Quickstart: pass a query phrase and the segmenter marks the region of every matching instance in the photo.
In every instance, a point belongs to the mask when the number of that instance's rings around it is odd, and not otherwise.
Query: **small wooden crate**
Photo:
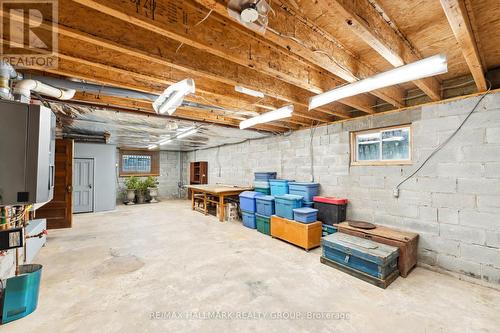
[[[320,244],[322,233],[322,222],[317,222],[306,224],[283,218],[273,215],[271,218],[271,236],[277,238],[281,239],[300,247],[308,251],[321,245]]]
[[[356,228],[349,226],[348,222],[345,222],[338,224],[338,231],[347,234],[367,239],[383,244],[398,247],[399,251],[398,268],[402,277],[406,277],[417,262],[418,234],[407,232],[397,230],[381,226],[378,226],[374,229],[369,230]]]

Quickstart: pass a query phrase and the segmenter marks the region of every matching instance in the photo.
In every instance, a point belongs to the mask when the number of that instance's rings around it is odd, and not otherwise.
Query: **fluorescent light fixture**
[[[235,86],[235,91],[251,96],[260,98],[264,98],[266,96],[262,92],[254,90],[240,86]]]
[[[348,84],[324,93],[318,95],[311,98],[309,104],[309,110],[314,109],[341,99],[372,91],[378,89],[420,79],[448,72],[446,55],[439,54],[384,72],[365,79]]]
[[[292,116],[294,109],[294,105],[289,105],[282,108],[262,114],[258,116],[240,122],[240,129],[248,128],[256,125],[290,117]]]
[[[198,132],[198,129],[196,128],[188,130],[187,130],[183,132],[176,137],[176,139],[182,139],[189,136],[194,134]]]
[[[148,149],[151,150],[159,147],[163,145],[165,145],[173,141],[173,139],[169,137],[169,138],[164,139],[155,144],[148,146]]]
[[[153,107],[156,112],[161,114],[168,113],[169,115],[173,114],[176,110],[182,103],[184,99],[187,95],[195,93],[195,83],[193,79],[189,78],[182,81],[176,83],[168,87],[153,103]]]

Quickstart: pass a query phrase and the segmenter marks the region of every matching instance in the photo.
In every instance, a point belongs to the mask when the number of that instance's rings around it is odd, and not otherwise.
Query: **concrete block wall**
[[[500,93],[487,96],[459,133],[415,176],[401,187],[399,199],[393,196],[393,189],[399,182],[412,173],[429,154],[449,137],[478,101],[478,97],[425,106],[401,112],[377,115],[316,128],[313,137],[310,130],[302,130],[287,136],[280,136],[188,153],[189,161],[209,161],[209,183],[252,184],[254,171],[277,171],[281,178],[309,181],[313,179],[321,184],[321,195],[345,197],[349,199],[348,218],[367,221],[420,233],[419,263],[450,271],[487,282],[500,284]],[[350,166],[350,132],[355,131],[411,123],[413,130],[413,164],[408,166]],[[313,172],[311,172],[311,139],[313,148]]]
[[[179,197],[178,184],[181,179],[182,179],[183,184],[187,184],[189,172],[189,164],[187,160],[187,152],[160,151],[160,176],[156,177],[158,181],[159,198],[171,199]],[[117,197],[119,202],[123,202],[124,198],[125,188],[124,182],[127,177],[119,177],[117,187]],[[181,160],[182,162],[182,169],[181,166]]]

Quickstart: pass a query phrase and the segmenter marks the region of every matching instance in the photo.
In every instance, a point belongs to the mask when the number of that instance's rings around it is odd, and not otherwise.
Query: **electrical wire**
[[[207,20],[210,16],[213,13],[214,9],[211,9],[205,17],[194,25],[191,27],[194,28],[198,26]],[[176,50],[175,53],[179,53],[178,52],[184,44],[184,42],[181,42],[181,43]]]
[[[477,109],[480,104],[484,99],[490,92],[492,87],[491,82],[488,81],[489,85],[488,89],[481,97],[459,126],[450,136],[431,153],[421,164],[416,170],[398,184],[394,189],[394,196],[399,198],[399,190],[402,185],[410,179],[414,177],[427,163],[431,158],[435,155],[454,138],[463,127],[468,120]]]
[[[315,181],[314,166],[314,147],[313,143],[314,135],[316,130],[319,125],[319,122],[316,122],[318,123],[310,127],[310,160],[311,178],[313,183]]]

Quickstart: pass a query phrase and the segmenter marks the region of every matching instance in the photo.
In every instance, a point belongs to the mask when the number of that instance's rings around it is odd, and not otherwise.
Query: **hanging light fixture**
[[[393,69],[356,82],[351,83],[321,94],[315,96],[310,99],[309,106],[309,110],[311,110],[344,98],[349,97],[379,89],[432,76],[442,74],[448,72],[446,55],[439,54],[405,65]]]
[[[170,115],[174,113],[179,106],[181,106],[184,99],[187,95],[195,93],[195,83],[193,79],[188,78],[182,81],[176,83],[168,87],[153,103],[153,109],[158,113],[162,114],[167,113]]]
[[[256,125],[290,117],[292,116],[294,109],[294,105],[289,105],[282,108],[262,114],[258,116],[240,122],[240,129],[245,129]]]

